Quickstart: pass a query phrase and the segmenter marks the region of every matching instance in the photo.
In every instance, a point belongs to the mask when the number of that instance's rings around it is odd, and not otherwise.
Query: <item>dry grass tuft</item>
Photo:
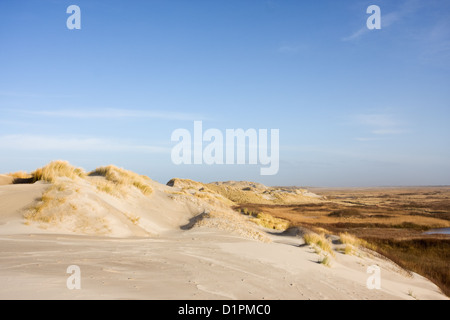
[[[259,212],[255,212],[250,210],[246,208],[242,208],[240,211],[243,215],[251,216],[250,221],[262,227],[270,229],[283,231],[287,230],[290,226],[290,222],[286,220],[274,217],[271,215]]]
[[[19,179],[24,180],[32,178],[32,175],[26,172],[22,171],[17,171],[19,172],[15,172],[7,174],[9,176],[13,177],[15,179]]]
[[[362,244],[362,240],[361,240],[354,236],[346,232],[344,233],[340,233],[339,235],[341,243],[344,244],[352,245],[353,246],[358,247]]]
[[[153,190],[149,185],[144,182],[138,181],[134,181],[133,184],[133,186],[140,190],[142,194],[147,195],[148,195],[152,194]]]
[[[116,195],[115,191],[114,184],[108,181],[103,182],[97,181],[95,183],[97,190],[99,190],[99,191],[113,195]]]
[[[308,245],[315,246],[328,253],[332,255],[333,256],[335,255],[332,249],[332,246],[330,241],[326,238],[324,234],[308,233],[303,236],[304,242]]]
[[[344,233],[339,233],[340,241],[341,243],[345,245],[345,248],[340,251],[346,254],[351,255],[356,253],[356,249],[361,248],[365,248],[373,250],[377,248],[373,245],[362,239],[360,239],[353,235],[346,232]]]
[[[48,212],[50,208],[51,209],[62,205],[66,202],[66,198],[62,195],[57,192],[61,191],[62,186],[58,184],[54,185],[45,191],[37,203],[32,207],[29,210],[24,216],[26,220],[26,224],[28,224],[32,221],[47,223],[52,222],[56,220],[56,216]]]
[[[147,195],[152,194],[153,190],[149,183],[150,179],[144,176],[139,175],[133,172],[111,165],[104,167],[100,167],[93,171],[89,173],[89,176],[101,176],[105,177],[107,181],[111,182],[112,184],[105,183],[97,185],[97,188],[101,191],[109,193],[114,193],[114,186],[132,186],[140,190],[142,194]]]
[[[56,178],[61,177],[66,177],[72,179],[81,178],[85,178],[86,174],[83,169],[75,167],[71,165],[66,161],[57,160],[59,161],[54,161],[43,167],[31,173],[32,178],[33,182],[40,181],[44,181],[52,183],[55,182]]]
[[[328,267],[331,267],[331,260],[329,256],[327,255],[323,256],[325,257],[320,257],[318,261],[318,263]]]
[[[266,228],[283,231],[289,228],[291,224],[287,221],[282,219],[276,218],[270,215],[262,213],[259,213],[255,218],[249,219],[262,227]]]
[[[352,255],[355,253],[355,249],[359,247],[361,244],[361,240],[350,234],[346,232],[344,233],[340,233],[339,236],[341,243],[345,245],[345,247],[343,251],[344,254]]]
[[[124,214],[134,225],[138,225],[140,220],[140,217],[130,213],[124,213]]]

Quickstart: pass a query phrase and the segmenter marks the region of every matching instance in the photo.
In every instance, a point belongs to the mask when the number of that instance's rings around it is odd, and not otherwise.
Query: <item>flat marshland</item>
[[[289,221],[292,226],[299,226],[314,229],[322,228],[334,234],[348,233],[366,241],[370,247],[392,260],[405,269],[421,274],[435,283],[446,295],[450,297],[450,235],[440,234],[426,234],[430,229],[450,228],[450,187],[405,187],[403,188],[359,188],[339,189],[309,188],[310,191],[325,197],[327,201],[318,203],[282,205],[243,204],[238,207],[251,211],[270,215],[276,218]]]

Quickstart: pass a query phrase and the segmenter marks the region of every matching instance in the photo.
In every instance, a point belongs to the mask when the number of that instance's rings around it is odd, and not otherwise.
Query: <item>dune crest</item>
[[[186,190],[196,190],[210,194],[219,195],[223,198],[227,199],[233,204],[242,204],[246,203],[261,204],[296,204],[320,202],[326,199],[305,189],[293,187],[268,187],[259,183],[244,181],[230,181],[224,182],[202,183],[186,179],[182,179],[174,178],[167,183],[167,185],[177,187]]]
[[[33,227],[35,232],[44,232],[121,237],[154,237],[171,230],[188,229],[198,226],[207,226],[234,232],[242,236],[263,241],[270,241],[250,220],[231,209],[235,202],[204,184],[190,180],[174,179],[166,185],[156,182],[145,176],[111,165],[98,168],[90,172],[74,167],[66,161],[52,161],[51,163],[30,173],[24,181],[31,183],[39,182],[47,186],[40,196],[15,214],[16,219],[22,219],[22,224],[27,227]],[[23,189],[32,184],[21,184]],[[9,178],[9,183],[13,183],[13,178]]]

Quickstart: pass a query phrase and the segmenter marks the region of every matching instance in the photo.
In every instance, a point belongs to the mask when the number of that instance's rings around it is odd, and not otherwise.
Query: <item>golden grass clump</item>
[[[341,233],[339,234],[340,240],[342,244],[351,245],[357,247],[359,247],[361,244],[361,240],[350,234],[346,232],[345,233]]]
[[[343,250],[344,254],[353,254],[355,253],[355,249],[363,247],[374,250],[375,248],[376,247],[370,244],[366,241],[362,239],[360,239],[346,232],[344,233],[339,233],[340,241],[341,243],[345,245],[345,247]]]
[[[326,256],[319,258],[318,263],[319,263],[325,266],[330,267],[331,267],[331,260],[329,256],[328,255],[324,255]]]
[[[18,171],[18,172],[9,173],[6,175],[10,176],[15,179],[28,179],[32,178],[32,175],[26,172],[22,171]]]
[[[117,167],[113,165],[108,165],[110,166],[100,167],[89,173],[90,176],[101,176],[105,177],[107,181],[111,182],[117,186],[132,186],[140,190],[142,194],[146,195],[150,195],[153,191],[152,187],[148,184],[149,178],[142,176],[130,171]],[[110,193],[112,192],[112,185],[105,184],[98,186],[99,190]]]
[[[253,211],[252,211],[247,208],[240,209],[240,213],[244,215],[251,216],[250,221],[262,227],[270,229],[284,231],[290,227],[290,222],[286,220],[275,217],[269,214]]]
[[[303,236],[304,240],[307,245],[316,246],[322,250],[329,253],[333,256],[334,256],[334,251],[333,253],[331,242],[326,238],[324,234],[308,233]]]
[[[97,189],[98,190],[102,192],[107,193],[113,195],[115,194],[114,190],[115,192],[114,184],[108,181],[104,182],[101,182],[97,181],[95,185],[96,185]]]
[[[134,181],[133,184],[133,186],[140,190],[144,195],[148,195],[152,194],[153,190],[149,185],[144,182],[136,181]]]
[[[259,213],[254,217],[249,220],[251,221],[262,227],[270,229],[283,231],[289,228],[290,224],[289,221],[277,218],[274,217],[268,214],[263,213]]]
[[[57,192],[63,192],[62,185],[56,184],[46,190],[42,195],[38,202],[32,207],[29,210],[24,216],[28,225],[30,221],[34,221],[48,223],[55,221],[57,218],[57,216],[51,213],[51,209],[58,207],[62,205],[66,202],[66,198],[62,195]]]
[[[66,177],[72,179],[74,179],[78,177],[82,178],[86,175],[83,169],[75,167],[71,165],[66,161],[57,160],[59,161],[54,161],[43,167],[31,173],[32,179],[33,177],[33,182],[40,181],[44,181],[53,183],[59,177]]]

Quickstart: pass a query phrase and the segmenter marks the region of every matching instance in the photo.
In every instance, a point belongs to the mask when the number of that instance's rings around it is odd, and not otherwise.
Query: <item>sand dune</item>
[[[8,185],[0,186],[0,233],[5,233],[9,234],[33,232],[38,230],[31,229],[24,224],[25,221],[23,215],[29,207],[33,205],[36,201],[45,191],[49,187],[48,184],[37,182],[36,184],[22,185]]]
[[[356,249],[354,255],[339,254],[335,244],[328,253],[305,244],[300,232],[282,232],[263,228],[252,222],[255,218],[242,215],[231,209],[237,199],[259,200],[265,203],[317,202],[324,200],[304,189],[286,188],[271,188],[248,182],[234,182],[205,184],[189,180],[173,179],[166,185],[113,166],[100,168],[90,173],[61,162],[55,162],[31,174],[34,180],[41,180],[31,184],[0,186],[0,299],[9,299],[227,299],[446,299],[430,281],[414,274],[410,275],[390,262],[367,251]],[[82,270],[82,290],[69,290],[66,286],[66,267],[77,264]],[[382,289],[370,290],[366,287],[367,269],[369,265],[378,265],[382,271]],[[319,263],[329,253],[329,267]]]
[[[13,181],[13,177],[6,175],[1,175],[0,173],[0,186],[5,185],[11,184]]]

